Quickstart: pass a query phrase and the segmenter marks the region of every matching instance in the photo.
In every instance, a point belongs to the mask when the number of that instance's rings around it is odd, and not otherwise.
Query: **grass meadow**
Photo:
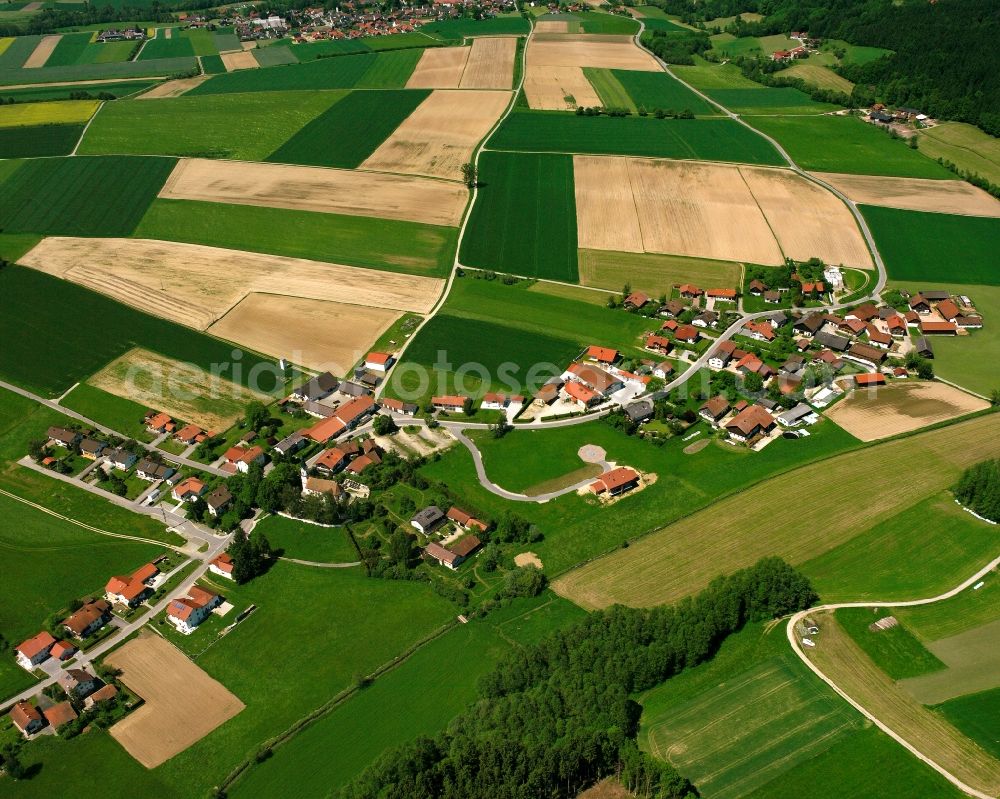
[[[253,206],[162,199],[154,201],[134,232],[137,237],[162,239],[244,250],[431,276],[445,276],[452,265],[457,239],[456,228],[405,221]],[[281,237],[273,235],[276,228],[282,231]]]
[[[85,236],[118,236],[130,234],[174,168],[175,160],[167,158],[104,157],[61,159],[39,159],[26,161],[2,184],[6,202],[0,208],[0,228],[9,233],[38,233]],[[95,192],[100,189],[100,202],[95,202]]]
[[[800,167],[808,170],[904,177],[946,179],[954,176],[944,168],[917,151],[910,149],[904,141],[891,139],[884,131],[850,116],[782,116],[754,118],[751,122],[753,126],[772,136],[785,148]]]
[[[675,285],[689,283],[699,286],[740,286],[742,271],[739,263],[647,253],[634,253],[580,249],[578,265],[580,281],[583,285],[599,287],[618,293],[626,282],[634,289],[642,290],[652,296],[669,295]]]
[[[886,630],[872,631],[869,626],[880,618],[892,615],[892,609],[874,611],[868,608],[846,608],[837,611],[837,619],[843,629],[868,656],[894,681],[918,676],[945,669],[946,665],[924,646],[905,626],[901,624]]]
[[[0,270],[0,338],[6,343],[0,350],[0,375],[7,380],[44,395],[57,396],[134,347],[141,346],[176,360],[193,363],[207,370],[215,363],[223,368],[220,376],[240,382],[256,363],[268,362],[244,351],[235,363],[242,372],[238,375],[234,370],[233,345],[128,307],[78,285],[26,268],[11,266]],[[83,325],[94,319],[101,319],[100,336],[66,336],[65,330]],[[43,317],[35,311],[42,306],[47,310]]]
[[[872,206],[860,206],[871,228],[877,245],[885,261],[889,277],[896,281],[948,282],[956,290],[961,287],[953,284],[972,284],[1000,286],[1000,272],[996,267],[996,255],[1000,246],[1000,219],[901,210]]]
[[[779,165],[783,163],[779,155],[766,140],[730,119],[662,120],[651,117],[578,116],[561,112],[515,110],[501,125],[489,142],[489,148],[496,150],[627,155]]]
[[[935,708],[954,726],[967,737],[979,744],[986,751],[1000,760],[1000,687],[989,690],[948,700]]]
[[[693,56],[694,65],[687,66],[683,65],[671,66],[671,70],[681,79],[700,90],[735,89],[747,89],[760,90],[766,88],[744,76],[738,66],[732,63],[722,64],[717,64],[706,61],[698,56]]]
[[[61,405],[101,424],[139,441],[151,441],[153,437],[147,430],[143,421],[145,414],[149,409],[131,400],[118,396],[86,383],[81,383],[60,401]]]
[[[380,91],[353,91],[311,121],[268,156],[266,160],[275,162],[349,168],[356,168],[378,148],[429,94],[430,90],[384,90]]]
[[[713,89],[708,92],[713,99],[734,112],[746,115],[767,115],[816,114],[834,110],[839,106],[814,101],[806,94],[798,89],[790,87],[769,87],[757,86],[753,88],[725,88]]]
[[[932,158],[943,158],[956,164],[960,169],[977,174],[995,184],[1000,184],[1000,141],[972,125],[954,122],[948,122],[919,131],[918,136],[920,150]]]
[[[183,57],[196,55],[191,40],[179,35],[166,38],[166,29],[159,28],[155,38],[147,41],[139,53],[138,60],[143,61],[155,59]]]
[[[484,152],[479,159],[479,190],[468,223],[460,254],[461,262],[470,266],[529,276],[573,282],[577,280],[576,252],[577,248],[576,217],[572,158],[566,155],[524,154]]]
[[[282,555],[286,557],[325,563],[338,563],[353,562],[357,560],[357,553],[344,527],[325,528],[280,516],[271,515],[261,520],[254,529],[266,536],[273,549],[283,550]]]
[[[0,128],[0,150],[5,157],[16,158],[70,155],[84,130],[84,124],[46,124],[48,125]]]
[[[208,97],[190,96],[138,102],[113,103],[106,106],[92,123],[80,147],[80,154],[139,154],[262,160],[340,98],[341,93],[316,92],[286,92],[279,97],[259,94]]]
[[[656,109],[679,111],[689,110],[698,115],[718,115],[718,110],[667,73],[635,70],[616,70],[599,70],[599,72],[606,72],[621,85],[627,97],[631,98],[633,108],[643,107],[651,113]]]

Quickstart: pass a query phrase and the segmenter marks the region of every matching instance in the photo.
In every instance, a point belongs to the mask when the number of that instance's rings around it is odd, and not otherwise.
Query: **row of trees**
[[[366,799],[385,796],[438,797],[445,799],[490,799],[526,796],[568,799],[603,777],[618,772],[638,796],[668,799],[697,796],[695,789],[668,764],[657,762],[638,750],[635,743],[642,707],[630,697],[712,657],[724,639],[748,622],[774,618],[809,606],[817,597],[806,579],[780,560],[773,557],[734,574],[714,580],[706,590],[673,606],[642,610],[615,606],[548,635],[538,644],[513,651],[481,682],[478,701],[453,721],[446,732],[390,750],[338,794],[341,799]]]
[[[965,471],[954,490],[956,498],[964,505],[979,515],[996,522],[1000,522],[1000,459],[993,459],[976,464]]]

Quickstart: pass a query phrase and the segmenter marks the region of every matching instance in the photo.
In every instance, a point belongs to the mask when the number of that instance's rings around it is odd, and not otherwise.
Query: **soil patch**
[[[138,96],[136,99],[156,99],[171,98],[180,96],[204,82],[210,79],[212,75],[200,75],[195,77],[172,80],[156,85],[148,91]]]
[[[514,561],[516,566],[520,567],[529,566],[533,566],[539,569],[543,569],[543,564],[537,554],[532,552],[525,552],[515,555]]]

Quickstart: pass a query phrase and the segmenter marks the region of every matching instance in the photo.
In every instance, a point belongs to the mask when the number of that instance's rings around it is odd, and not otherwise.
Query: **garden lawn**
[[[344,527],[325,528],[280,516],[268,516],[257,524],[254,530],[266,536],[273,549],[282,551],[283,557],[326,563],[345,563],[357,561],[358,555]]]
[[[163,239],[316,260],[431,276],[445,276],[453,263],[458,231],[454,228],[395,220],[284,209],[179,200],[155,200],[135,232],[136,237]],[[281,236],[274,236],[275,228],[283,231]]]
[[[147,430],[143,420],[149,409],[126,398],[120,397],[85,383],[81,383],[61,400],[60,404],[96,422],[119,432],[126,436],[141,441],[151,441],[153,437]]]
[[[499,150],[556,152],[643,156],[781,165],[784,161],[767,141],[738,123],[728,119],[662,120],[651,117],[618,117],[574,115],[563,112],[545,112],[516,110],[503,123],[488,143],[490,149]]]
[[[310,122],[266,158],[274,162],[350,168],[356,168],[371,155],[429,94],[430,90],[384,90],[380,91],[352,91]]]
[[[577,280],[577,237],[572,158],[566,155],[524,154],[484,152],[479,159],[479,190],[469,220],[460,255],[462,263],[471,266],[523,275],[573,282]]]
[[[959,576],[973,573],[992,558],[1000,540],[996,528],[978,520],[961,510],[954,502],[949,492],[941,492],[925,499],[830,551],[800,566],[825,602],[910,600],[943,592],[954,586]],[[907,553],[921,552],[921,559],[914,561]]]
[[[891,139],[884,131],[850,116],[781,116],[755,118],[750,122],[753,126],[774,137],[789,153],[799,166],[807,170],[903,177],[946,179],[954,176],[944,168],[932,161],[918,151],[910,149],[904,141]]]
[[[262,160],[341,97],[341,93],[312,92],[288,92],[281,94],[200,97],[188,95],[149,102],[141,101],[108,104],[92,122],[80,149],[81,154],[125,153],[224,158],[243,160]],[[211,79],[200,87],[211,85]]]
[[[175,161],[169,158],[104,157],[61,159],[38,159],[25,162],[3,185],[4,201],[0,206],[0,229],[10,233],[41,233],[75,236],[118,236],[130,234],[172,171]],[[115,175],[115,180],[109,180],[108,175]]]
[[[61,124],[57,125],[47,125],[0,128],[0,153],[9,158],[38,157],[68,155],[72,152],[84,129],[83,124]],[[0,204],[0,214],[4,207]]]
[[[10,266],[0,270],[0,339],[5,342],[0,351],[0,374],[4,379],[44,395],[57,396],[134,347],[141,346],[176,360],[193,363],[208,371],[214,364],[222,368],[220,376],[230,379],[240,379],[233,369],[233,345],[124,305],[77,285],[31,269]],[[66,336],[67,329],[82,329],[94,319],[101,319],[100,336]],[[243,380],[257,363],[273,363],[243,350],[241,362]],[[260,390],[269,391],[273,386],[263,385]],[[45,308],[45,314],[38,314],[37,308]]]
[[[872,206],[859,206],[871,228],[877,245],[885,261],[889,277],[896,281],[924,281],[942,283],[1000,286],[1000,271],[996,264],[997,253],[1000,248],[1000,219],[908,211]]]

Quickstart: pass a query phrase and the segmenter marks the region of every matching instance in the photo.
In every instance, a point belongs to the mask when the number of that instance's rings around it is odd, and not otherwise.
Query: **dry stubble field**
[[[739,263],[725,261],[687,258],[682,256],[580,249],[578,255],[578,267],[581,285],[598,287],[617,292],[626,281],[634,288],[645,292],[651,296],[670,293],[675,285],[686,283],[708,287],[731,287],[740,285],[742,281],[742,269]]]
[[[471,47],[446,47],[444,48],[428,48],[424,50],[414,70],[406,84],[407,89],[458,89],[466,67]]]
[[[110,729],[111,735],[137,760],[148,768],[154,768],[198,741],[244,708],[243,702],[192,662],[172,644],[153,634],[145,634],[123,646],[105,660],[109,665],[122,670],[121,682],[144,699],[144,704]]]
[[[184,78],[166,81],[155,86],[149,90],[140,95],[135,99],[160,99],[177,97],[182,95],[204,82],[210,79],[212,75],[200,75],[190,78]]]
[[[514,62],[517,45],[517,37],[486,37],[474,39],[460,85],[461,89],[494,89],[507,90],[512,88]]]
[[[816,647],[806,650],[809,659],[852,698],[912,745],[967,784],[993,797],[1000,791],[1000,762],[958,731],[939,715],[924,707],[890,679],[843,630],[831,612],[818,615],[820,630]]]
[[[957,697],[989,690],[1000,686],[1000,618],[949,637],[923,643],[947,668],[900,681],[899,685],[925,706],[938,704]]]
[[[476,145],[482,140],[504,112],[510,99],[510,91],[464,90],[434,90],[376,151],[361,165],[362,169],[437,177],[460,181],[462,164],[468,162]]]
[[[982,190],[964,181],[887,177],[817,172],[816,176],[838,189],[855,202],[900,209],[973,216],[1000,217],[1000,202]]]
[[[245,69],[254,69],[260,67],[251,50],[243,50],[241,51],[219,53],[227,72]]]
[[[785,255],[802,260],[815,256],[827,262],[871,269],[872,261],[860,232],[847,207],[831,193],[787,170],[680,161],[574,155],[574,168],[579,246],[584,249],[664,253],[719,260],[778,265]]]
[[[988,408],[989,403],[944,383],[907,381],[894,383],[874,390],[855,389],[826,412],[827,417],[862,441],[872,441],[907,432]]]
[[[1000,455],[1000,417],[990,415],[824,460],[760,482],[636,541],[629,548],[618,550],[573,570],[554,581],[554,590],[585,608],[602,608],[617,603],[633,606],[652,606],[676,601],[703,588],[717,575],[752,565],[761,557],[777,555],[797,565],[831,550],[939,490],[950,486],[969,465]],[[822,528],[803,523],[801,504],[774,501],[792,485],[837,485],[839,490],[810,495],[810,518],[823,520]]]
[[[208,329],[209,333],[253,350],[276,355],[318,371],[330,371],[336,374],[346,374],[401,314],[396,311],[372,307],[360,309],[355,305],[285,296],[251,293]]]
[[[159,194],[160,198],[239,204],[401,220],[437,225],[456,226],[460,223],[469,192],[459,184],[419,177],[307,166],[181,158]]]

